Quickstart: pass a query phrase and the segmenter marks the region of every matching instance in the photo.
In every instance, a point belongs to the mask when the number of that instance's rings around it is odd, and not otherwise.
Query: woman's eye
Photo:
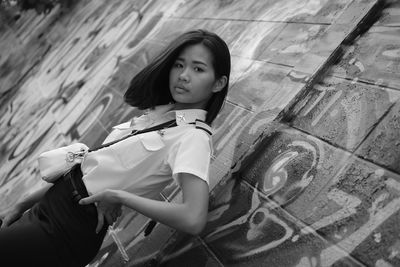
[[[182,64],[177,62],[177,63],[174,64],[174,67],[178,68],[182,68],[184,66]]]
[[[193,69],[197,72],[203,72],[204,70],[202,68],[196,67]]]

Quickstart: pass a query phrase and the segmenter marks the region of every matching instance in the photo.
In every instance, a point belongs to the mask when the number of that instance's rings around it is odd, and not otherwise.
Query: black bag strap
[[[134,130],[128,135],[123,137],[123,138],[103,144],[98,147],[91,149],[90,148],[88,152],[90,152],[95,151],[109,146],[126,139],[135,135],[136,135],[148,132],[164,129],[172,127],[177,126],[175,118],[174,120],[168,121],[164,123],[148,128],[141,130]]]
[[[87,150],[89,151],[87,152],[92,152],[109,146],[126,139],[135,135],[146,133],[148,132],[160,130],[168,128],[177,126],[176,119],[174,119],[164,123],[148,128],[141,130],[133,130],[129,135],[125,136],[124,137],[114,141],[109,142],[105,144],[103,144],[95,148]],[[197,120],[194,122],[188,124],[194,124],[197,129],[201,129],[205,131],[209,134],[212,135],[211,127],[208,124],[201,120]]]

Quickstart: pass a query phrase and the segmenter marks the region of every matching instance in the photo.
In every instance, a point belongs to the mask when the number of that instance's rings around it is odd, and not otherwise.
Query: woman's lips
[[[177,93],[185,93],[189,91],[186,89],[187,88],[177,86],[176,85],[175,90]]]

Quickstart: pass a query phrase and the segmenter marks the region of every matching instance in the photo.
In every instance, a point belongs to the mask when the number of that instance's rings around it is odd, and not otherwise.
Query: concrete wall
[[[230,90],[225,107],[215,123],[215,153],[212,164],[209,222],[203,234],[195,237],[180,234],[159,224],[147,238],[143,231],[149,219],[126,210],[113,233],[122,244],[119,249],[110,234],[106,239],[101,251],[90,266],[123,266],[125,252],[129,258],[127,266],[152,266],[160,263],[165,266],[400,266],[399,192],[399,96],[400,6],[397,0],[384,2],[369,0],[194,1],[175,0],[166,2],[158,0],[124,1],[81,1],[69,14],[61,14],[57,8],[45,17],[26,12],[12,28],[2,28],[0,43],[0,134],[2,167],[0,171],[0,215],[4,214],[19,199],[41,185],[36,158],[41,151],[80,140],[91,146],[100,143],[115,124],[125,121],[141,112],[123,105],[122,95],[130,79],[167,43],[179,33],[195,28],[204,28],[217,32],[226,40],[231,50],[233,65]],[[176,185],[170,185],[159,198],[179,202],[180,192]]]

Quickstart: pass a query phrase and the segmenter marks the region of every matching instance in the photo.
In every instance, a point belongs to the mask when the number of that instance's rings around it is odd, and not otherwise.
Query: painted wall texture
[[[26,11],[14,25],[0,25],[0,217],[21,198],[43,185],[38,171],[36,157],[43,151],[80,140],[90,146],[99,145],[114,125],[128,120],[142,112],[124,105],[122,96],[130,80],[163,46],[180,33],[195,28],[203,28],[214,31],[226,40],[231,50],[233,66],[230,91],[224,109],[215,122],[214,151],[211,172],[211,194],[208,224],[201,236],[187,236],[158,224],[149,236],[143,236],[149,219],[128,210],[107,237],[100,252],[89,266],[400,266],[400,74],[400,1],[356,0],[218,0],[178,0],[96,1],[82,0],[65,15],[57,7],[46,16]],[[180,201],[180,189],[173,183],[159,197],[167,201]]]

